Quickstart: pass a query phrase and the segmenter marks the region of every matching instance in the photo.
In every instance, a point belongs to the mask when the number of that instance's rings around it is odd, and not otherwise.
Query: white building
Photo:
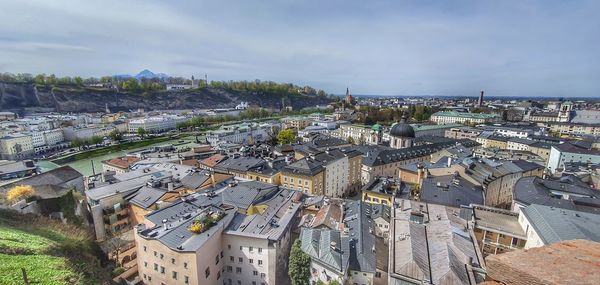
[[[253,124],[241,123],[243,124],[229,125],[223,126],[219,129],[214,131],[210,131],[206,133],[206,138],[208,143],[214,146],[222,142],[241,144],[246,143],[262,142],[268,139],[270,126]]]
[[[552,173],[561,172],[565,167],[565,163],[587,163],[596,164],[600,163],[600,151],[596,150],[592,150],[584,148],[569,143],[560,144],[551,146],[550,154],[548,160],[547,167]]]
[[[129,121],[128,127],[129,133],[135,133],[138,129],[142,128],[148,132],[155,133],[162,132],[170,130],[175,129],[178,123],[187,122],[188,118],[182,116],[174,115],[167,115],[163,115],[148,117]]]
[[[16,160],[25,158],[29,157],[34,154],[34,149],[32,140],[31,136],[18,133],[10,134],[0,138],[0,155],[3,159],[12,160]]]

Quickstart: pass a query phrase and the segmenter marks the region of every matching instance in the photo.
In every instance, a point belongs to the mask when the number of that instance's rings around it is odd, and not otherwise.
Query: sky
[[[0,72],[54,74],[61,76],[99,77],[103,75],[134,74],[144,69],[184,77],[208,75],[208,80],[268,80],[314,86],[329,93],[342,94],[348,86],[353,94],[398,95],[478,95],[480,90],[494,96],[600,96],[600,1],[507,0],[399,1],[308,0],[200,1],[107,0],[95,1],[0,0]]]

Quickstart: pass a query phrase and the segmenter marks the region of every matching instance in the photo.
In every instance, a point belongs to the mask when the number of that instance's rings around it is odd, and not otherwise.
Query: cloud
[[[600,84],[596,78],[600,71],[600,40],[596,33],[600,28],[600,19],[594,14],[600,7],[599,1],[446,1],[434,2],[412,1],[233,1],[54,1],[32,0],[12,1],[0,0],[0,18],[4,20],[0,28],[0,71],[92,76],[111,74],[134,73],[144,68],[179,76],[204,75],[216,80],[259,79],[309,84],[334,93],[343,93],[348,85],[355,94],[407,95],[417,94],[456,95],[476,94],[481,88],[491,95],[514,95],[591,96],[598,95]]]

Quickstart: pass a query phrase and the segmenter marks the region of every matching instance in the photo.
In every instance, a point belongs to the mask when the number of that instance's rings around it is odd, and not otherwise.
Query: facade
[[[116,175],[117,174],[122,174],[129,171],[131,165],[132,165],[141,160],[142,159],[134,156],[124,156],[122,157],[116,158],[103,161],[102,162],[102,169],[104,172],[109,171],[114,171]]]
[[[484,131],[478,128],[468,127],[461,127],[455,128],[457,127],[446,130],[445,131],[444,136],[448,138],[457,139],[467,139],[476,140],[479,135]]]
[[[478,246],[484,257],[498,254],[524,248],[527,240],[527,237],[518,220],[520,214],[513,212],[496,208],[478,205],[473,205],[472,209],[473,213],[472,223],[473,221],[472,232],[476,238]]]
[[[176,128],[177,124],[185,122],[189,119],[183,116],[173,115],[161,115],[159,116],[155,116],[138,119],[131,120],[128,124],[128,131],[131,133],[136,133],[139,128],[143,129],[148,132],[153,133],[157,133],[166,131],[171,130]]]
[[[562,143],[564,144],[553,145],[551,146],[550,153],[548,160],[547,167],[551,173],[555,173],[563,171],[565,168],[565,163],[581,162],[582,163],[596,164],[600,163],[600,151],[596,150],[587,149],[570,143]]]
[[[266,126],[261,126],[254,124],[244,124],[222,126],[219,130],[211,131],[207,132],[206,137],[208,143],[213,146],[223,143],[249,144],[266,141],[269,137],[269,128]]]
[[[18,134],[11,134],[0,138],[0,155],[2,159],[13,160],[17,160],[27,158],[32,156],[34,152],[34,148],[32,138],[30,135]]]
[[[382,126],[377,124],[370,126],[350,124],[344,124],[340,126],[338,136],[338,138],[347,140],[351,137],[355,144],[361,144],[376,145],[382,143]]]
[[[558,123],[553,123],[547,124],[551,132],[560,135],[588,135],[597,137],[600,136],[600,124],[596,123],[586,123],[588,124],[580,123],[560,123],[556,122]],[[599,123],[599,120],[595,121]]]
[[[435,136],[444,137],[446,132],[453,129],[458,129],[464,126],[460,124],[443,124],[439,125],[435,124],[414,124],[412,126],[415,132],[415,137],[430,136]]]
[[[313,121],[311,118],[307,117],[287,117],[280,120],[283,124],[283,128],[286,129],[291,128],[297,130],[301,130],[311,125]]]
[[[242,182],[237,185],[230,186],[222,191],[223,203],[221,207],[221,200],[198,194],[193,194],[169,206],[146,215],[143,224],[137,226],[135,236],[138,254],[138,266],[139,274],[145,284],[243,284],[280,284],[286,273],[291,229],[300,204],[293,202],[293,192],[278,189],[278,187],[262,188],[262,184],[255,182]],[[197,232],[191,231],[194,223],[203,224]],[[276,219],[274,213],[279,213]]]
[[[453,123],[466,124],[482,124],[499,122],[501,120],[500,116],[495,114],[473,113],[464,113],[452,111],[448,112],[444,112],[440,111],[435,113],[430,117],[430,121],[439,124],[449,124]]]
[[[393,125],[389,133],[390,145],[391,148],[399,149],[412,147],[414,143],[415,133],[414,128],[405,122],[406,118],[403,118],[401,122]]]

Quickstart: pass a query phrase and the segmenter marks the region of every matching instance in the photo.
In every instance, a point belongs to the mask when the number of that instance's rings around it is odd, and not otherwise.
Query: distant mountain
[[[125,79],[134,78],[138,80],[143,79],[153,79],[157,78],[162,80],[167,78],[170,77],[166,74],[162,73],[155,73],[147,69],[145,69],[140,72],[134,76],[128,74],[114,75],[114,77],[121,79]]]

